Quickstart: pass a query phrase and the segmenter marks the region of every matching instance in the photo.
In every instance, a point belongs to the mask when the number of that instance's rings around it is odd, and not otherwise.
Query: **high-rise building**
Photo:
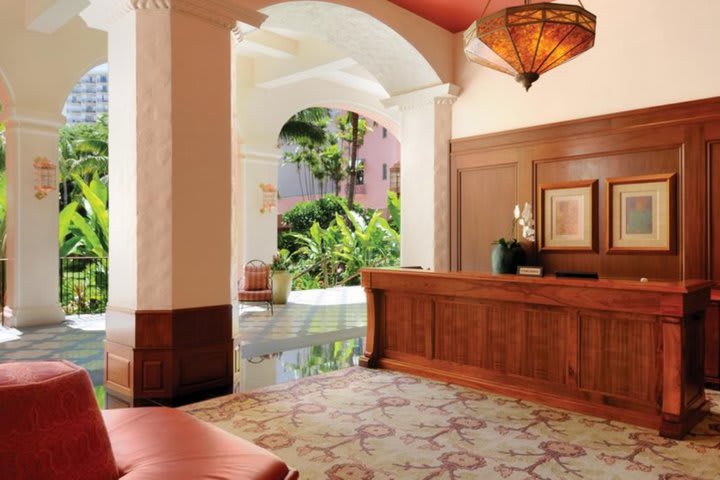
[[[109,98],[108,85],[108,64],[102,64],[92,69],[83,76],[73,89],[66,101],[63,111],[68,124],[90,123],[94,123],[99,115],[108,112],[108,102]]]

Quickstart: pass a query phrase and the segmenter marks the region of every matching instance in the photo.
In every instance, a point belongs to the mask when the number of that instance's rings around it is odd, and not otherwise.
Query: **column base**
[[[147,402],[169,405],[176,405],[188,398],[201,398],[212,392],[228,393],[232,390],[233,372],[233,342],[231,333],[232,305],[222,305],[187,309],[142,311],[130,311],[109,307],[106,314],[107,328],[107,340],[105,346],[105,385],[107,392],[122,404],[135,405]]]
[[[65,320],[65,313],[59,304],[50,306],[37,306],[17,307],[5,306],[3,312],[3,325],[7,327],[16,328],[56,325],[62,324]]]

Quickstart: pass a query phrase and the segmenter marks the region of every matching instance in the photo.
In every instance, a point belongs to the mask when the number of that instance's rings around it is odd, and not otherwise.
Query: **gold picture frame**
[[[675,253],[676,249],[677,232],[676,203],[676,193],[677,173],[611,178],[607,179],[607,254]]]
[[[551,184],[541,184],[538,189],[539,221],[539,251],[545,251],[572,252],[597,251],[597,209],[598,181],[595,179]]]

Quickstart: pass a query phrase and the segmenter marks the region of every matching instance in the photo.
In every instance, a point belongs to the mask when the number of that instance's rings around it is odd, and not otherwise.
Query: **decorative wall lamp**
[[[471,61],[512,76],[528,90],[532,84],[542,74],[560,65],[593,47],[596,27],[596,16],[585,10],[581,0],[579,0],[580,6],[544,2],[531,4],[531,0],[525,0],[523,5],[508,8],[476,20],[467,30],[464,35],[466,56]],[[486,10],[492,0],[488,0]]]
[[[56,165],[48,160],[46,157],[36,157],[33,163],[34,173],[34,181],[35,197],[38,199],[42,199],[46,197],[49,192],[57,189],[56,172]]]
[[[260,213],[267,213],[271,211],[277,207],[277,189],[273,184],[268,184],[260,183],[259,187],[260,189]]]
[[[396,162],[393,166],[390,167],[389,171],[390,175],[389,176],[390,181],[389,190],[394,191],[399,197],[400,193],[400,172],[401,168],[400,166],[400,162]]]

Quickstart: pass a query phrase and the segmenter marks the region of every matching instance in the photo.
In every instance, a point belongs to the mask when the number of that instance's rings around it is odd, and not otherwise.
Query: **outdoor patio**
[[[366,329],[366,309],[364,292],[361,287],[345,287],[323,290],[312,290],[292,292],[287,305],[275,305],[273,317],[265,308],[250,306],[241,308],[236,329],[239,333],[235,343],[241,347],[241,358],[248,359],[305,347],[364,337]],[[105,321],[104,314],[94,315],[68,315],[62,325],[26,328],[19,330],[0,327],[0,362],[57,359],[65,359],[87,368],[96,387],[103,384]]]

